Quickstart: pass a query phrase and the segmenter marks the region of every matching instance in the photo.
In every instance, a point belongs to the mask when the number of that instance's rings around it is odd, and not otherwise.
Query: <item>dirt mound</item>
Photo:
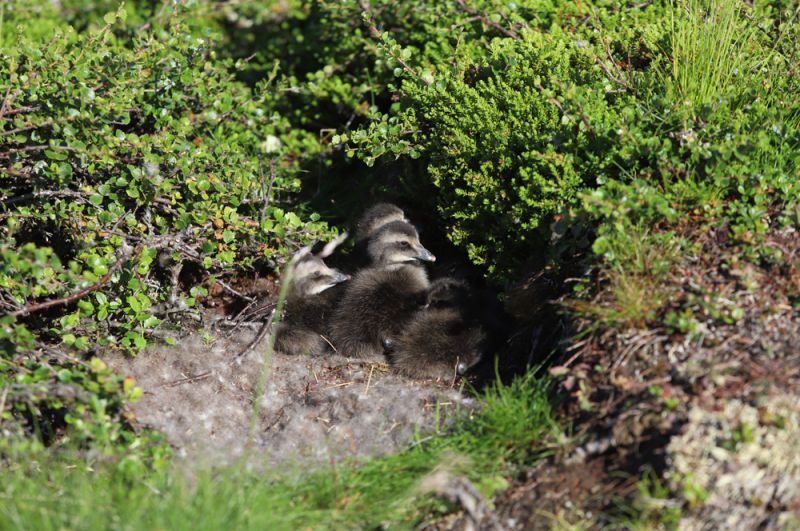
[[[415,381],[391,373],[383,362],[351,360],[340,356],[312,357],[289,356],[275,353],[270,363],[266,390],[263,396],[252,445],[254,456],[272,463],[296,461],[306,464],[326,462],[331,459],[380,455],[406,447],[417,435],[443,426],[461,409],[476,407],[475,400],[464,396],[451,382]],[[228,462],[242,455],[245,449],[249,424],[266,341],[236,363],[231,360],[255,335],[248,332],[233,338],[205,341],[201,333],[195,333],[177,341],[177,346],[148,349],[133,359],[118,355],[108,355],[105,360],[119,373],[134,377],[145,394],[132,408],[138,422],[163,432],[179,454],[192,460],[214,464]]]

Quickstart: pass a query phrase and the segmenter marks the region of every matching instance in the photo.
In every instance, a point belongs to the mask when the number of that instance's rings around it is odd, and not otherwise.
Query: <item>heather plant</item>
[[[429,181],[437,188],[431,199],[451,240],[462,248],[496,280],[507,280],[548,251],[552,223],[566,207],[580,206],[601,224],[601,234],[617,223],[580,198],[582,193],[594,188],[620,202],[630,202],[642,180],[657,191],[627,213],[639,219],[656,210],[646,204],[650,199],[680,205],[680,212],[700,207],[710,216],[729,216],[736,234],[749,238],[763,230],[766,211],[794,201],[796,194],[797,104],[788,95],[797,91],[793,62],[796,26],[785,20],[797,15],[774,6],[759,9],[690,3],[652,5],[634,9],[597,8],[583,23],[566,31],[554,24],[543,33],[528,25],[518,26],[477,47],[454,48],[451,61],[431,69],[425,53],[403,45],[401,33],[384,32],[374,36],[379,48],[376,62],[394,61],[399,82],[388,86],[396,91],[396,102],[388,109],[376,108],[360,128],[335,136],[333,141],[371,165],[384,158],[420,159],[418,179]],[[713,20],[722,27],[720,31],[706,31]],[[778,31],[764,31],[772,24]]]

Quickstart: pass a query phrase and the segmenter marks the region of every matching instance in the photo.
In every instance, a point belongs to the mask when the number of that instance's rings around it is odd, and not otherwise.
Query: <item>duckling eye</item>
[[[411,244],[407,241],[403,241],[401,242],[400,242],[402,247],[407,248],[411,248]]]

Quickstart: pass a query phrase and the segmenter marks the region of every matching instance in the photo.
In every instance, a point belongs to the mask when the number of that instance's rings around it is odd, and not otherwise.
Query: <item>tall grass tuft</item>
[[[744,3],[730,0],[677,0],[671,13],[671,27],[669,49],[669,72],[661,71],[667,86],[677,97],[698,107],[712,105],[721,97],[730,93],[736,82],[737,76],[746,75],[758,67],[757,62],[763,61],[763,55],[759,57],[751,53],[751,48],[756,45],[756,27],[739,15]]]

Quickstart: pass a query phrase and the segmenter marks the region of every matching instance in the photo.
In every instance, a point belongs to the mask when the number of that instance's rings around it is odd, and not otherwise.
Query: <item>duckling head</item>
[[[356,225],[355,239],[360,242],[368,239],[382,227],[392,222],[397,221],[409,222],[403,210],[391,203],[378,203],[367,210],[362,216]]]
[[[382,226],[369,240],[367,250],[374,266],[389,267],[413,263],[432,262],[436,260],[435,256],[421,244],[417,230],[409,223],[402,221],[394,221]]]
[[[309,296],[318,294],[336,285],[349,280],[349,275],[344,274],[338,270],[327,266],[322,259],[316,256],[309,254],[302,258],[295,266],[292,276],[292,285],[290,289],[292,294],[302,296]]]

